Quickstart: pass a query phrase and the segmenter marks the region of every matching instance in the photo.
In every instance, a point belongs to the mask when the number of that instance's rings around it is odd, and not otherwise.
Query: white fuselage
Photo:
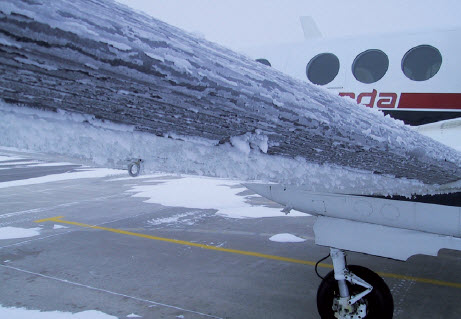
[[[273,67],[292,76],[301,80],[308,81],[309,64],[318,56],[325,53],[330,53],[337,57],[339,64],[336,76],[328,83],[323,83],[324,87],[341,95],[348,96],[360,103],[374,108],[378,108],[396,118],[404,120],[407,124],[416,125],[429,123],[461,116],[461,83],[459,79],[461,43],[457,39],[461,39],[461,30],[449,30],[416,33],[381,35],[363,37],[332,39],[314,39],[297,44],[273,46],[247,50],[247,54],[256,59],[263,58],[268,60]],[[419,79],[413,80],[404,73],[405,59],[412,50],[419,47],[426,47],[439,53],[440,63],[433,66],[432,73],[425,76],[424,70]],[[368,51],[381,51],[388,60],[388,65],[382,77],[368,80],[364,83],[358,80],[354,73],[355,64],[361,54]],[[424,57],[429,64],[430,57]]]

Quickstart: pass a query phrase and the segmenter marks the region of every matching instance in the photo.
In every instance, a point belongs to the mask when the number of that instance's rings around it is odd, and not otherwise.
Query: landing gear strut
[[[333,261],[334,270],[329,273],[323,280],[318,289],[317,296],[317,305],[319,313],[322,319],[360,319],[364,318],[373,319],[391,319],[393,316],[393,299],[388,287],[381,277],[367,268],[355,265],[347,266],[344,251],[334,248],[330,248],[330,255]]]

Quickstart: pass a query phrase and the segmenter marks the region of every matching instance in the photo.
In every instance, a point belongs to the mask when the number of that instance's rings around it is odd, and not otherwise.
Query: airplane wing
[[[0,7],[3,16],[0,25],[2,36],[0,56],[0,95],[7,103],[51,110],[59,109],[93,115],[99,118],[116,122],[135,125],[137,129],[150,132],[159,136],[193,136],[224,143],[240,136],[264,153],[292,158],[301,157],[312,163],[333,165],[418,180],[428,184],[444,184],[461,179],[459,154],[442,145],[422,136],[399,123],[344,99],[334,96],[315,86],[299,81],[224,48],[193,36],[152,18],[110,1],[50,1],[43,0],[32,3],[20,1],[3,2]],[[267,137],[261,143],[255,135]]]
[[[461,236],[461,213],[458,208],[441,209],[396,201],[389,205],[388,200],[330,193],[345,186],[334,184],[347,172],[355,172],[358,177],[347,180],[352,184],[365,186],[359,193],[367,193],[366,186],[382,175],[393,183],[416,187],[422,192],[442,190],[438,185],[457,185],[461,179],[461,160],[460,153],[418,133],[399,122],[348,100],[333,95],[321,88],[292,78],[250,59],[111,1],[60,0],[44,0],[24,1],[14,0],[0,2],[0,96],[6,104],[56,111],[60,110],[91,115],[102,120],[132,125],[139,131],[145,131],[161,137],[187,142],[197,137],[215,149],[228,144],[242,150],[242,155],[256,153],[251,174],[239,173],[247,178],[283,183],[290,180],[290,185],[264,185],[254,189],[268,197],[297,209],[312,211],[320,215],[316,225],[316,239],[320,244],[332,246],[334,276],[323,282],[319,290],[319,311],[324,318],[358,318],[374,311],[388,310],[391,304],[390,293],[373,273],[354,267],[356,274],[347,269],[342,248],[404,259],[416,249],[391,254],[395,247],[379,243],[393,238],[412,239],[401,246],[411,247],[425,244],[429,238],[422,233],[431,233],[431,239],[444,236],[443,242],[428,246],[418,252],[432,253],[440,246],[459,247],[448,239]],[[331,177],[324,193],[299,191],[292,185],[324,184],[323,175]],[[358,285],[366,289],[359,293],[349,293],[348,286]],[[283,167],[285,160],[297,161],[296,169]],[[206,173],[218,176],[222,167],[215,166]],[[310,164],[317,164],[317,175],[309,175]],[[231,162],[224,158],[223,166],[239,162],[237,157]],[[375,300],[377,293],[383,293],[382,304]],[[399,191],[405,193],[409,190],[402,186]],[[279,160],[261,161],[268,158]]]

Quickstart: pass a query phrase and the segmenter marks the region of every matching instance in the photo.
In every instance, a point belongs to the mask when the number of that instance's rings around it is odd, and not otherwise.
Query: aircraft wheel
[[[394,306],[392,295],[387,285],[379,275],[367,268],[355,265],[348,266],[348,270],[374,287],[371,292],[356,303],[357,306],[364,304],[366,305],[366,314],[359,313],[358,309],[355,313],[350,313],[347,318],[388,319],[392,319]],[[318,311],[322,319],[334,319],[339,318],[339,314],[333,308],[337,298],[339,299],[339,290],[337,282],[334,277],[334,271],[331,271],[324,279],[320,285],[317,294],[317,303]],[[363,287],[356,285],[352,285],[348,282],[348,287],[351,295],[355,295],[363,291]],[[335,316],[335,311],[337,316]]]
[[[128,165],[128,172],[130,176],[135,177],[139,175],[141,168],[140,164],[142,161],[143,160],[138,160],[133,162]]]

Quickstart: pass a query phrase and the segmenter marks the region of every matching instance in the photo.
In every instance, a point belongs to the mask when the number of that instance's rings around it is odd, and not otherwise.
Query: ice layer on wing
[[[397,121],[347,100],[333,95],[321,88],[292,78],[250,59],[111,1],[64,0],[60,1],[46,0],[23,1],[15,0],[0,2],[0,96],[6,103],[52,110],[62,110],[93,115],[97,118],[136,126],[136,130],[149,132],[158,136],[176,138],[199,138],[215,145],[229,143],[246,153],[253,149],[272,155],[294,158],[300,157],[311,163],[334,165],[419,180],[429,184],[443,184],[461,179],[459,153],[417,133]]]

